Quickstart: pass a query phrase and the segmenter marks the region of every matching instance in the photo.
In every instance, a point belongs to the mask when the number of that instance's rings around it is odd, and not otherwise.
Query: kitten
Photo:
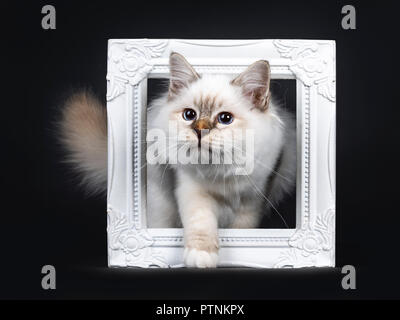
[[[177,53],[170,53],[170,77],[169,90],[150,105],[148,112],[148,133],[158,130],[165,133],[168,142],[175,141],[162,148],[158,148],[155,157],[157,163],[147,161],[147,215],[148,227],[159,228],[183,226],[185,243],[184,262],[188,267],[216,267],[218,258],[218,228],[256,228],[265,210],[276,211],[275,206],[285,194],[292,191],[295,182],[296,162],[295,124],[291,116],[271,101],[269,63],[260,59],[235,78],[224,75],[199,75],[183,56]],[[62,132],[61,137],[69,153],[68,158],[83,175],[84,181],[92,191],[103,191],[106,187],[107,141],[105,108],[87,92],[74,95],[67,101],[61,124]],[[172,158],[182,159],[189,151],[191,160],[208,159],[205,163],[183,163]],[[241,159],[252,166],[239,166],[234,156],[237,152],[243,155]],[[234,162],[224,161],[229,155]],[[148,141],[148,151],[152,146]],[[249,141],[247,133],[251,133]],[[237,132],[245,133],[238,136]]]

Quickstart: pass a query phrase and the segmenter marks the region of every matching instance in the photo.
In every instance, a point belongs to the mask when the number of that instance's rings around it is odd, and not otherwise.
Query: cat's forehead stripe
[[[201,93],[199,97],[194,97],[194,104],[200,109],[201,113],[206,113],[210,114],[213,109],[220,108],[223,104],[222,100],[216,95],[205,94]]]

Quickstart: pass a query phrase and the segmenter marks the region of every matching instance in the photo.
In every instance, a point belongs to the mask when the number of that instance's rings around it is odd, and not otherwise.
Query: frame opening
[[[263,200],[265,208],[260,210],[262,216],[258,224],[254,229],[296,229],[297,224],[296,220],[298,216],[296,212],[298,205],[297,189],[296,186],[298,182],[297,178],[292,190],[284,195],[282,200],[275,204],[273,209],[269,208],[268,200]],[[271,79],[271,88],[273,103],[282,108],[292,116],[297,128],[297,110],[296,79]],[[147,108],[152,105],[152,102],[168,90],[169,80],[167,77],[161,78],[147,78]],[[155,183],[155,181],[147,179],[147,170],[142,178],[145,182],[146,186],[146,200],[147,200],[147,188],[151,187],[148,183]],[[165,184],[165,179],[168,174],[169,167],[164,167],[162,177],[159,183]],[[148,126],[148,122],[151,121],[146,114],[146,129]],[[271,173],[270,179],[275,175],[280,173]],[[148,213],[147,206],[148,200],[146,203],[146,214]],[[165,188],[172,187],[166,184]],[[257,163],[254,165],[263,165]],[[178,227],[181,226],[178,221]],[[225,228],[228,229],[236,229],[234,228]],[[169,196],[173,196],[170,192]],[[264,190],[262,195],[265,195]]]

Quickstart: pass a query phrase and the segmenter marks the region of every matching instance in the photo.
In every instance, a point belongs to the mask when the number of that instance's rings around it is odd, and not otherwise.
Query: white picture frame
[[[295,229],[219,229],[220,248],[218,266],[234,266],[267,268],[331,267],[335,267],[335,125],[336,97],[335,42],[326,40],[199,40],[159,39],[110,39],[108,44],[107,102],[108,124],[108,262],[109,267],[183,267],[183,229],[146,229],[145,149],[141,142],[145,137],[147,94],[147,78],[168,78],[168,60],[171,50],[183,54],[199,73],[239,73],[254,61],[262,59],[270,61],[272,79],[296,79],[297,113],[297,208]]]

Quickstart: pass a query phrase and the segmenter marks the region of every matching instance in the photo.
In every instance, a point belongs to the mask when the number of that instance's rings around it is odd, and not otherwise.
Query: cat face
[[[184,89],[169,102],[170,106],[169,120],[173,121],[177,124],[179,140],[187,143],[190,148],[194,149],[198,148],[202,152],[216,152],[223,153],[225,145],[231,143],[237,147],[239,141],[234,142],[241,132],[251,127],[249,122],[253,120],[247,113],[251,107],[250,103],[243,98],[241,92],[231,84],[229,77],[219,75],[215,76],[204,75]]]
[[[167,104],[160,117],[176,125],[179,147],[186,146],[185,150],[197,150],[201,156],[208,155],[212,164],[212,157],[216,156],[215,160],[228,153],[232,156],[248,149],[249,140],[253,145],[263,141],[268,144],[268,138],[272,135],[270,122],[272,121],[273,110],[270,110],[270,69],[267,61],[257,61],[234,79],[227,75],[199,75],[183,56],[177,53],[172,53],[170,57],[170,81]]]

